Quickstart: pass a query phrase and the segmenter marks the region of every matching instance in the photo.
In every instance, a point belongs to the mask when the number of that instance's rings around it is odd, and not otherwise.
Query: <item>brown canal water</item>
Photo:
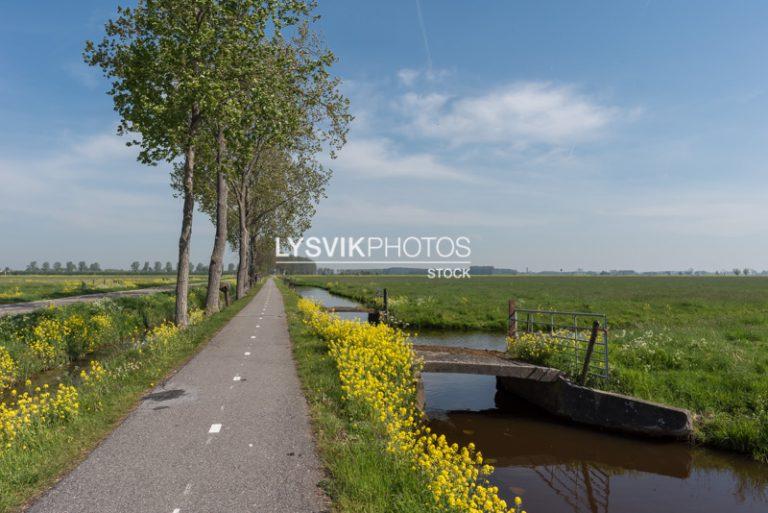
[[[496,377],[458,374],[423,373],[427,413],[433,429],[459,445],[474,442],[495,471],[489,478],[507,501],[521,495],[526,511],[537,513],[698,513],[709,511],[736,513],[768,513],[768,466],[734,453],[694,447],[682,443],[635,438],[598,431],[565,422],[522,400],[496,393]],[[504,350],[504,335],[491,333],[426,331],[418,334],[413,343]],[[297,292],[326,306],[358,306],[355,302],[335,296],[320,288],[299,287]],[[364,320],[361,314],[343,313],[342,318]]]

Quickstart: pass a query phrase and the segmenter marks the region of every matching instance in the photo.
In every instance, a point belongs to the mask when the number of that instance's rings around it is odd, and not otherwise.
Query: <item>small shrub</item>
[[[507,337],[507,345],[510,355],[515,358],[531,363],[539,365],[548,365],[552,366],[562,360],[564,355],[573,355],[573,347],[567,347],[568,341],[558,337],[569,337],[569,332],[561,331],[554,334],[539,332],[522,333],[515,338]]]
[[[33,355],[47,368],[51,368],[64,362],[67,360],[67,352],[68,345],[67,341],[69,333],[68,328],[62,321],[56,318],[43,318],[32,330],[32,337],[29,347]]]

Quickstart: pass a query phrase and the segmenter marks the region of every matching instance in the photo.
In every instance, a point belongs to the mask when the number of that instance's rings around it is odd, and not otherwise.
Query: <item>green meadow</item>
[[[52,299],[78,295],[152,287],[171,286],[177,281],[175,275],[153,275],[131,274],[126,273],[113,275],[95,274],[27,275],[0,275],[0,304],[23,302],[47,299]],[[189,282],[194,285],[200,285],[205,283],[207,276],[201,275],[192,275]]]

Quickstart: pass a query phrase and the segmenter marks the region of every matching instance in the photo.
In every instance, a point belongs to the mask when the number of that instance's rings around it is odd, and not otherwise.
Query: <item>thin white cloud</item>
[[[377,204],[373,209],[371,202],[350,198],[340,198],[321,205],[318,212],[318,221],[334,220],[343,222],[345,227],[379,225],[413,227],[433,227],[437,228],[454,227],[484,227],[503,228],[539,225],[544,221],[520,216],[512,219],[499,213],[462,208],[450,209],[435,209],[404,203],[387,203]]]
[[[113,226],[115,230],[149,228],[158,228],[158,217],[162,219],[172,205],[169,192],[167,175],[160,170],[140,165],[135,160],[135,149],[125,147],[125,139],[111,134],[98,134],[73,141],[70,146],[49,155],[35,156],[24,156],[20,158],[0,160],[0,214],[12,218],[22,216],[58,224],[72,230],[85,230],[97,227],[107,228]],[[147,184],[157,184],[159,180],[165,182],[164,186],[147,190]]]
[[[407,93],[402,99],[403,111],[411,117],[411,127],[417,134],[444,140],[453,144],[485,143],[523,146],[539,144],[552,145],[569,145],[593,140],[601,136],[611,124],[623,117],[634,115],[619,108],[602,105],[590,98],[577,92],[573,87],[542,82],[520,82],[508,85],[477,96],[453,97],[443,94],[425,94]]]
[[[99,134],[84,139],[75,143],[68,153],[71,157],[86,159],[90,162],[95,162],[108,161],[120,158],[135,158],[136,153],[136,149],[127,146],[126,143],[130,140],[126,137],[120,137],[113,134]]]
[[[409,68],[402,68],[397,71],[396,75],[400,84],[408,88],[413,88],[421,83],[433,83],[440,82],[452,75],[452,71],[448,69],[428,69],[424,70]]]
[[[357,176],[363,178],[404,178],[428,180],[433,179],[443,179],[459,181],[473,181],[473,177],[454,167],[441,163],[434,155],[427,153],[400,153],[392,142],[385,138],[371,138],[367,139],[351,139],[339,154],[338,159],[331,164],[333,168],[351,176]]]
[[[32,259],[74,259],[99,260],[103,266],[127,266],[130,261],[143,258],[175,260],[180,219],[180,200],[173,197],[168,178],[169,166],[148,167],[135,162],[136,149],[124,147],[125,140],[109,132],[71,139],[67,145],[45,154],[24,154],[5,156],[0,163],[0,223],[5,239],[19,242],[3,248],[1,267],[7,265],[17,268]],[[213,229],[208,216],[196,211],[192,250],[193,261],[206,261],[210,253]]]
[[[633,200],[634,205],[629,207],[618,207],[612,212],[625,218],[632,224],[640,223],[653,226],[656,230],[672,233],[705,236],[712,238],[751,236],[765,236],[768,232],[765,220],[768,216],[768,206],[763,198],[751,196],[743,191],[727,192],[729,191],[709,192],[696,191],[689,193],[683,192],[670,197],[637,198]]]
[[[408,87],[413,86],[420,74],[420,71],[413,69],[404,68],[397,71],[397,76],[402,85]]]
[[[100,74],[81,60],[65,62],[62,67],[66,74],[82,85],[89,89],[96,89],[102,82],[100,78]]]

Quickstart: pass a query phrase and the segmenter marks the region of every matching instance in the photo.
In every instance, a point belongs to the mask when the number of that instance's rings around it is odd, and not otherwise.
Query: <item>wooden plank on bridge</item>
[[[414,345],[413,348],[416,353],[424,362],[423,372],[455,373],[487,375],[502,377],[512,377],[537,381],[552,382],[565,375],[562,371],[521,362],[507,358],[504,353],[497,351],[426,345]]]

